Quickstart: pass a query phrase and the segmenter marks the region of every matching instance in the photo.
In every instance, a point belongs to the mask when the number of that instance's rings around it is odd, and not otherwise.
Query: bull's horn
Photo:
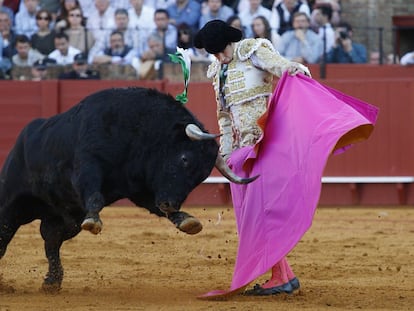
[[[209,140],[214,139],[221,135],[217,135],[203,132],[197,125],[193,124],[188,124],[185,129],[185,131],[188,137],[192,140]]]
[[[253,177],[247,178],[243,178],[236,175],[230,168],[226,163],[223,158],[220,154],[218,154],[215,165],[218,170],[219,170],[221,174],[232,182],[240,184],[245,184],[249,183],[253,181],[259,177],[259,175]]]

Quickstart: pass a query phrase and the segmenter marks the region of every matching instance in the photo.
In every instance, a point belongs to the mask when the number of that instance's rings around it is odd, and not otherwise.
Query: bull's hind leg
[[[45,251],[49,266],[48,271],[44,280],[42,287],[43,290],[48,293],[57,293],[61,288],[64,273],[60,257],[60,249],[63,242],[64,241],[73,237],[80,232],[81,229],[78,222],[71,218],[53,217],[50,217],[42,219],[40,229],[42,237],[45,242]]]

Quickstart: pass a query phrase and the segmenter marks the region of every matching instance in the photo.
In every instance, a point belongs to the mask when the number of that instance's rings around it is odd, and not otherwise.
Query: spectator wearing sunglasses
[[[79,1],[77,0],[60,0],[60,8],[57,15],[55,24],[55,28],[56,32],[58,32],[67,27],[67,21],[69,13],[70,10],[76,7],[82,7]]]
[[[32,47],[38,51],[45,56],[51,53],[54,49],[54,45],[55,31],[51,30],[50,25],[52,17],[50,12],[42,9],[37,12],[36,17],[36,23],[39,30],[32,36],[31,41]]]
[[[87,29],[84,25],[84,18],[80,7],[75,7],[70,9],[68,13],[67,22],[67,26],[63,31],[68,35],[69,41],[69,45],[73,46],[87,55],[88,55],[89,51],[95,44],[95,39],[93,33]]]

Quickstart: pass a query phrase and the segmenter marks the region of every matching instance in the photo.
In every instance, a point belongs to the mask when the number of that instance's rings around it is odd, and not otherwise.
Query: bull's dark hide
[[[191,113],[172,97],[154,90],[141,88],[106,89],[91,95],[66,112],[47,119],[35,119],[23,129],[5,163],[0,176],[0,258],[4,255],[8,244],[19,227],[36,219],[41,219],[41,233],[45,243],[46,255],[49,261],[49,271],[44,283],[44,289],[58,290],[64,277],[59,257],[61,243],[79,233],[81,223],[87,211],[97,211],[119,199],[126,198],[160,216],[165,215],[158,209],[161,204],[178,210],[189,193],[208,176],[214,165],[219,150],[215,140],[192,141],[186,136],[185,127],[191,123],[202,126]]]

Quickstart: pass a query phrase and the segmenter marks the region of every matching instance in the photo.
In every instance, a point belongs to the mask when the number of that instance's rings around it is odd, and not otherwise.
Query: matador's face
[[[214,55],[221,64],[227,64],[231,62],[233,58],[234,49],[235,43],[229,43],[223,51],[219,53],[214,54]]]

